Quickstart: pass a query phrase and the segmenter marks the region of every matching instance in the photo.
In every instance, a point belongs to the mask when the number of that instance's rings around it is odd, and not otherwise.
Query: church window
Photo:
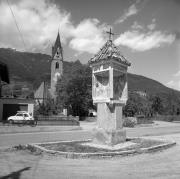
[[[58,69],[59,67],[59,63],[57,62],[56,61],[55,69]]]
[[[57,55],[59,55],[60,51],[59,46],[57,49]]]

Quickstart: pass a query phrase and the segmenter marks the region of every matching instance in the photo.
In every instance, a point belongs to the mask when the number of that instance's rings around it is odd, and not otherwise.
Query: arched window
[[[57,62],[56,61],[55,69],[58,69],[59,67],[59,63]]]

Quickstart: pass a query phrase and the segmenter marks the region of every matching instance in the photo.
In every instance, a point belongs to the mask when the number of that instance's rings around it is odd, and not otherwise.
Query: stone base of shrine
[[[100,128],[95,128],[93,131],[93,140],[92,142],[96,144],[110,145],[111,146],[121,143],[126,141],[126,131],[124,129],[120,129],[111,131],[105,131],[104,129]]]

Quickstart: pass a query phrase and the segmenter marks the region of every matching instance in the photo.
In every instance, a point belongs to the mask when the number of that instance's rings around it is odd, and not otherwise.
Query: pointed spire
[[[52,48],[52,58],[54,58],[54,55],[56,54],[58,47],[60,49],[61,57],[62,55],[62,49],[60,37],[59,29],[58,28],[58,32],[56,40],[54,46]]]
[[[61,49],[61,42],[60,37],[59,30],[58,28],[58,33],[55,43],[54,47],[60,47]]]

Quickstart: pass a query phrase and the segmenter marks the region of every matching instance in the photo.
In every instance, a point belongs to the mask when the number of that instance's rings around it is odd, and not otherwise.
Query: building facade
[[[8,117],[16,114],[18,110],[19,111],[26,111],[33,116],[34,110],[34,100],[32,99],[28,99],[12,98],[0,98],[0,121],[6,121]]]

